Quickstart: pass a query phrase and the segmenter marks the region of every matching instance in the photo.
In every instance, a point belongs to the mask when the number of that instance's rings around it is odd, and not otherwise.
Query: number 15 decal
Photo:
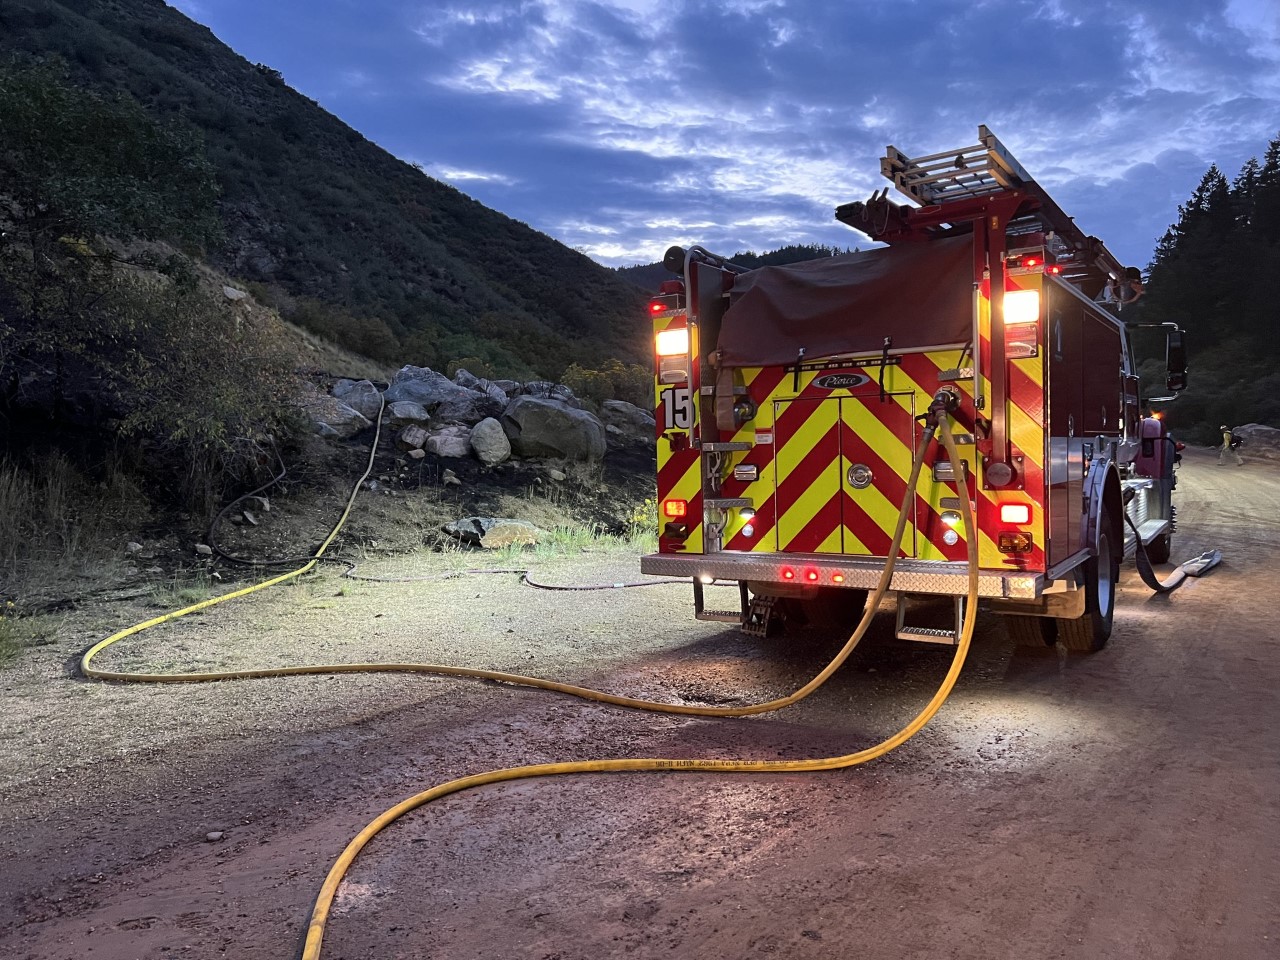
[[[677,387],[663,392],[664,413],[664,429],[690,430],[693,424],[693,408],[690,387]]]

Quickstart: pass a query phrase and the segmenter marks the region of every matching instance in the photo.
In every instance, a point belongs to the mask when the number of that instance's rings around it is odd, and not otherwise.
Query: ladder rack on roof
[[[917,158],[910,158],[893,146],[887,147],[887,156],[881,159],[881,172],[902,193],[924,206],[943,204],[956,199],[965,199],[1036,186],[1031,177],[986,126],[979,126],[979,144]]]
[[[984,124],[978,127],[978,144],[913,158],[890,145],[881,161],[881,172],[904,195],[920,205],[914,208],[889,201],[882,192],[866,201],[844,204],[836,209],[836,218],[877,240],[892,243],[898,240],[945,236],[968,228],[965,224],[983,216],[988,203],[998,203],[1003,197],[1020,198],[1015,212],[1004,222],[1009,241],[1025,237],[1030,243],[1040,242],[1059,259],[1063,279],[1078,284],[1091,299],[1098,295],[1107,279],[1122,277],[1124,268],[1099,239],[1085,234],[1030,175]]]

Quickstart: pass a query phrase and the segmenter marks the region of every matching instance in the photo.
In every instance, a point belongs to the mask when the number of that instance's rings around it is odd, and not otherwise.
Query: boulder
[[[468,517],[444,525],[441,529],[465,543],[488,549],[495,549],[516,544],[529,544],[538,542],[539,538],[545,535],[545,531],[525,521],[504,518]]]
[[[489,380],[475,376],[463,368],[459,368],[454,374],[454,382],[460,386],[484,394],[501,403],[504,407],[509,400],[508,394],[500,386]]]
[[[510,440],[513,452],[521,457],[550,457],[574,460],[597,461],[602,460],[606,449],[605,430],[600,420],[588,412],[576,409],[559,400],[520,395],[508,405],[501,418],[502,427]]]
[[[1246,457],[1257,457],[1267,459],[1280,459],[1280,429],[1256,423],[1251,423],[1233,428],[1235,433],[1244,439],[1244,444],[1236,451]]]
[[[390,426],[401,427],[411,424],[424,424],[430,421],[430,416],[425,408],[420,404],[413,401],[404,400],[390,403],[387,408]]]
[[[475,455],[481,462],[491,466],[506,460],[511,456],[511,444],[500,422],[494,418],[486,418],[472,428],[469,439],[470,445]]]
[[[397,436],[395,443],[400,450],[405,451],[424,448],[428,444],[429,438],[426,429],[416,424],[411,424],[404,427]]]
[[[582,410],[585,406],[567,385],[545,381],[529,381],[524,384],[520,391],[520,395],[561,401],[571,407]]]
[[[428,452],[440,457],[450,457],[454,458],[469,457],[472,451],[469,437],[461,437],[444,434],[431,436],[426,442],[425,448]]]
[[[602,403],[601,420],[609,427],[614,427],[618,433],[633,439],[651,441],[655,438],[656,423],[654,416],[648,411],[626,401],[618,400],[607,400]]]
[[[343,438],[348,438],[373,424],[359,412],[341,401],[335,399],[331,405],[314,412],[316,431],[320,436]]]
[[[378,417],[382,404],[381,392],[368,380],[353,381],[344,379],[337,382],[333,388],[332,395],[360,413],[372,422]]]
[[[430,368],[405,366],[395,376],[386,393],[387,402],[407,400],[418,403],[437,421],[475,424],[486,417],[500,415],[504,403],[484,393],[462,387]]]

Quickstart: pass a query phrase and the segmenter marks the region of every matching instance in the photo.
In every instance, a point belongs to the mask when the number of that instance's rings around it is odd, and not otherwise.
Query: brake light
[[[682,518],[687,515],[688,507],[688,502],[684,500],[667,500],[663,502],[663,515],[669,518]]]
[[[1029,524],[1031,520],[1031,511],[1029,505],[1016,503],[1001,504],[999,514],[1001,523],[1015,525],[1022,525]]]
[[[810,582],[816,582],[819,577],[817,570],[813,569],[806,570],[804,575],[806,580]]]
[[[795,574],[794,570],[788,567],[784,567],[780,572],[781,579],[790,581],[795,579]]]

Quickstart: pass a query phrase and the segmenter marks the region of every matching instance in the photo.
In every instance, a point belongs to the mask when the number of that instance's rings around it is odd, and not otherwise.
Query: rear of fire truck
[[[1126,550],[1149,548],[1156,562],[1166,559],[1173,528],[1173,444],[1160,421],[1142,417],[1126,316],[1116,306],[1098,302],[1124,269],[1097,239],[1085,236],[983,126],[976,145],[913,159],[890,147],[881,170],[915,205],[897,204],[880,195],[838,208],[837,218],[887,245],[863,252],[749,271],[699,247],[669,250],[665,263],[674,275],[651,303],[655,351],[659,551],[642,559],[643,573],[692,578],[696,617],[739,623],[748,632],[765,633],[783,617],[858,607],[881,574],[903,503],[908,517],[890,585],[898,605],[898,636],[928,642],[956,642],[968,572],[960,497],[968,497],[977,523],[980,598],[1009,621],[1020,642],[1099,650],[1110,634],[1119,566]],[[941,389],[954,394],[950,425],[963,461],[954,466],[936,440],[927,446],[918,484],[906,488],[926,411]],[[1186,382],[1180,331],[1169,329],[1169,389],[1175,392]],[[735,585],[731,611],[707,607],[708,584]],[[952,600],[943,625],[919,625],[914,612]]]

